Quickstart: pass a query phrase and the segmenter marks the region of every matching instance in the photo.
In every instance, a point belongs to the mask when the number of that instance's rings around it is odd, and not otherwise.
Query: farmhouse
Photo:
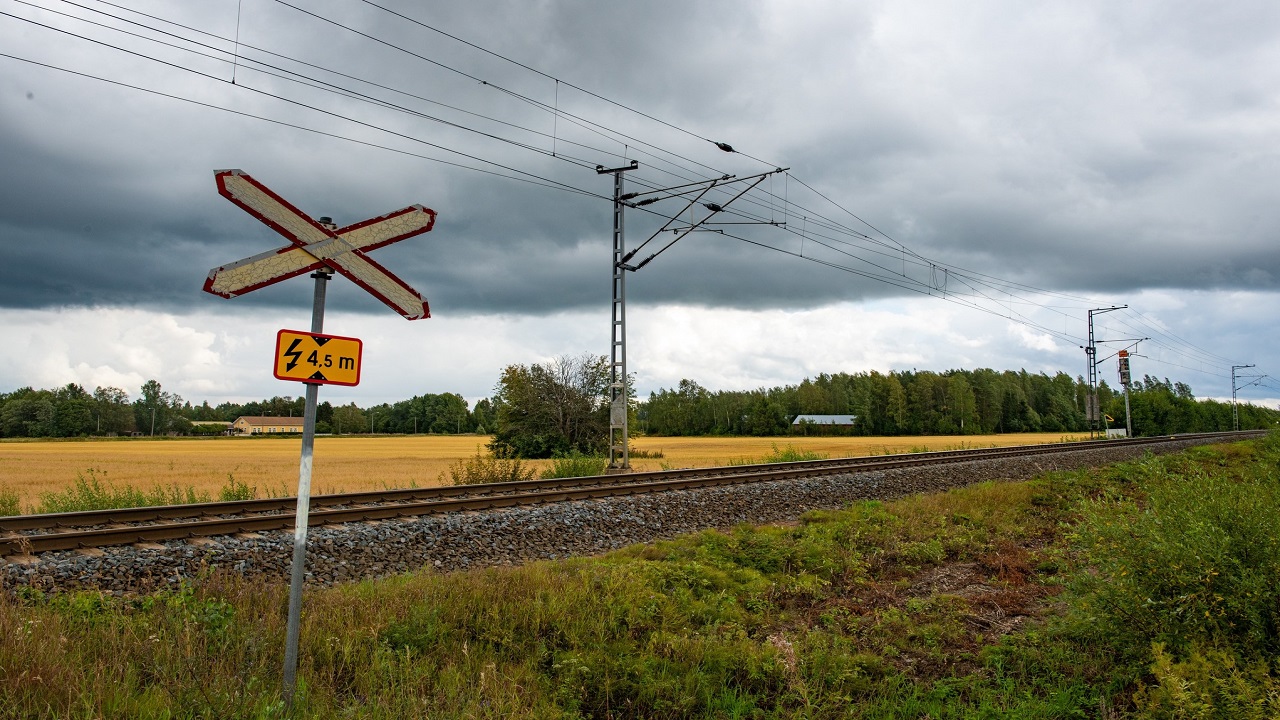
[[[796,416],[791,425],[792,434],[809,435],[848,435],[853,433],[857,416],[849,415],[804,414]]]
[[[248,416],[242,416],[232,423],[233,433],[238,434],[248,435],[257,434],[298,433],[303,432],[303,417]]]
[[[796,416],[792,423],[793,427],[797,427],[803,424],[830,426],[853,427],[857,416],[853,415],[834,415],[812,414],[803,414]]]

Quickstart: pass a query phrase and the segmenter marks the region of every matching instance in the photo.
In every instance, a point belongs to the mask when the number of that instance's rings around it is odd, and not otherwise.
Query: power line
[[[540,181],[590,196],[603,198],[603,196],[548,178],[442,145],[319,107],[274,93],[242,84],[236,84],[235,87],[268,97],[381,132],[480,162]],[[225,84],[231,83],[216,76],[102,41],[5,12],[0,11],[0,15],[7,16],[112,49]],[[86,77],[99,78],[85,74]]]
[[[667,153],[682,160],[705,168],[717,174],[725,174],[715,168],[679,154],[660,148],[640,139],[615,130],[611,130],[578,115],[553,108],[543,102],[444,63],[322,15],[299,7],[283,0],[273,0],[277,3],[313,18],[415,58],[439,68],[456,74],[520,100],[534,107],[550,113],[558,113],[571,122],[585,123],[601,130],[611,132],[634,143],[640,143],[659,151]]]
[[[330,87],[326,88],[323,87],[318,89],[327,90],[332,88],[345,96],[350,96],[347,94],[353,93],[358,96],[369,100],[383,106],[417,115],[439,122],[466,130],[476,132],[481,135],[497,140],[510,143],[519,147],[532,150],[549,156],[551,153],[532,146],[505,138],[498,137],[490,133],[486,133],[482,131],[478,131],[464,126],[427,115],[419,113],[416,111],[402,107],[381,99],[376,98],[344,88],[340,88],[324,81],[320,81],[313,78],[307,78],[313,81],[319,82]],[[821,218],[822,222],[818,222],[819,218],[815,218],[815,224],[822,225],[831,228],[847,232],[851,234],[855,237],[877,245],[883,245],[883,242],[872,238],[864,233],[859,233],[851,229],[833,222]],[[994,286],[992,288],[1009,296],[1009,315],[1011,319],[1013,314],[1012,309],[1012,300],[1015,296],[1007,290]],[[917,265],[922,267],[926,265],[926,261],[917,253],[911,250],[911,254],[913,257],[912,264]],[[892,248],[896,251],[901,251],[903,254],[903,258],[904,266],[906,261],[905,258],[907,250],[902,244],[891,238],[889,238],[893,243],[894,241],[896,247]],[[339,26],[357,33],[365,37],[376,40],[380,42],[386,43],[366,33],[346,27],[347,26],[336,23],[333,23]],[[328,20],[314,13],[300,9],[295,6],[282,2],[282,4],[321,19],[324,19],[328,22],[332,23],[335,21]],[[941,265],[932,261],[927,261],[928,267],[933,270],[941,266],[946,272],[950,273],[950,267]],[[797,179],[803,186],[811,190],[830,202],[832,201],[824,195],[819,193],[806,183],[798,179]],[[1019,300],[1019,304],[1034,305],[1044,307],[1043,303],[1038,303],[1033,301],[1023,300]],[[878,232],[886,237],[889,237],[887,235],[873,226],[854,215],[849,213],[854,217]],[[881,269],[885,269],[884,267],[871,262],[863,258],[857,258],[862,261],[867,262],[873,266]],[[297,103],[298,102],[287,98],[283,98],[273,93],[266,93],[269,95],[288,101]],[[791,212],[789,204],[784,204],[784,217]],[[298,103],[303,106],[323,112],[328,112],[303,103]],[[491,84],[481,80],[475,76],[464,73],[466,76],[481,82],[485,82],[485,84]],[[428,61],[440,66],[448,68],[449,66],[443,64],[433,60],[427,59]],[[872,248],[863,248],[866,250],[877,253],[884,254],[883,251],[879,251]],[[846,243],[848,242],[836,238],[831,238],[828,236],[833,242]],[[77,7],[85,8],[84,6],[69,2],[69,0],[62,0]],[[109,14],[105,14],[111,17],[127,22],[134,22],[119,18]],[[260,61],[254,61],[265,66],[275,67],[277,66],[271,66]],[[966,283],[970,288],[976,291],[976,290],[971,283]],[[186,38],[181,38],[185,41],[190,42],[196,42]],[[544,107],[546,105],[535,101],[531,101]],[[770,206],[773,206],[773,201],[777,198],[771,198]],[[430,144],[435,147],[444,147],[437,144]],[[359,122],[345,116],[339,116],[354,121]],[[905,272],[901,275],[905,279],[907,279]],[[988,284],[990,283],[978,280],[982,284]],[[521,172],[512,168],[508,168],[515,172]],[[579,159],[580,163],[585,164],[586,162]],[[449,68],[457,72],[462,72],[452,68]],[[147,16],[155,19],[156,19],[156,16]],[[163,19],[159,19],[164,22],[170,22]],[[917,282],[919,281],[909,280],[909,282]],[[385,128],[381,128],[381,126],[376,126],[382,129],[385,131]],[[293,72],[291,71],[281,70],[285,72]],[[763,203],[757,203],[757,205],[763,205]],[[226,52],[220,50],[215,48],[217,51]],[[178,25],[185,28],[189,26],[184,26]],[[251,88],[249,89],[257,91],[255,90],[257,89]],[[390,45],[398,48],[399,46]],[[545,136],[545,132],[541,135]],[[81,18],[76,18],[83,21]],[[131,34],[136,36],[136,34],[129,33]],[[207,34],[212,36],[212,34],[206,33]],[[221,38],[225,41],[227,39]],[[210,46],[204,45],[207,47],[212,47]],[[270,75],[273,73],[266,73]],[[91,22],[90,20],[85,22]],[[163,30],[158,32],[164,32]],[[843,253],[847,255],[849,253]],[[856,257],[855,255],[850,257]],[[979,291],[978,294],[982,294]],[[100,11],[95,11],[96,12],[102,12]],[[202,31],[197,31],[198,32],[204,32]],[[148,28],[153,30],[153,28]],[[988,297],[987,299],[992,299]]]
[[[546,78],[607,103],[698,139],[714,145],[723,151],[736,153],[770,166],[777,167],[777,163],[770,163],[754,157],[732,147],[641,111],[544,72],[496,52],[442,30],[436,27],[368,0],[361,0],[366,4],[439,34]]]
[[[343,141],[455,167],[562,191],[569,190],[589,197],[608,199],[598,194],[549,182],[541,182],[535,179],[510,175],[375,143],[272,118],[188,98],[87,73],[1,52],[0,57],[6,58],[97,81],[240,116]]]

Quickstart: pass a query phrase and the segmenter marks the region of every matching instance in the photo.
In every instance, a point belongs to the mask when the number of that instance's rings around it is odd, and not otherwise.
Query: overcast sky
[[[612,177],[594,170],[639,162],[625,177],[628,191],[653,190],[728,175],[738,179],[781,168],[704,225],[628,278],[630,364],[642,394],[689,377],[714,390],[790,384],[821,372],[988,367],[1083,375],[1087,309],[1128,304],[1095,320],[1099,340],[1142,338],[1133,370],[1189,383],[1199,396],[1231,397],[1231,365],[1257,364],[1242,373],[1280,373],[1274,320],[1280,310],[1280,6],[1273,2],[648,2],[423,2],[345,0],[129,2],[149,18],[95,0],[0,1],[0,249],[0,393],[25,385],[119,385],[134,395],[148,378],[196,403],[302,394],[302,386],[273,379],[270,360],[277,329],[309,327],[311,282],[302,276],[228,301],[200,291],[209,269],[285,244],[284,239],[215,192],[214,169],[241,168],[304,211],[346,225],[418,202],[439,213],[433,231],[370,254],[429,298],[433,318],[407,323],[342,277],[331,283],[326,331],[365,340],[364,382],[357,388],[325,388],[323,400],[369,404],[435,391],[488,396],[502,366],[585,352],[608,353]],[[627,248],[636,247],[678,212],[677,227],[710,211],[673,198],[626,211]],[[1269,378],[1240,392],[1245,399],[1276,405],[1280,381]],[[711,190],[700,202],[725,203],[747,185],[742,179]],[[677,236],[669,231],[651,241],[636,262]],[[1129,341],[1101,345],[1104,359]],[[1114,362],[1099,371],[1114,384]]]

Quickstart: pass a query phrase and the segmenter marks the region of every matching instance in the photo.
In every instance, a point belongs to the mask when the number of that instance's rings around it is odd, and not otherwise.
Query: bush
[[[1085,503],[1076,536],[1097,574],[1082,574],[1075,586],[1080,595],[1077,608],[1088,623],[1128,658],[1145,663],[1155,642],[1167,648],[1176,657],[1185,657],[1195,646],[1229,648],[1246,661],[1275,656],[1280,650],[1280,606],[1275,591],[1275,578],[1280,575],[1280,482],[1271,474],[1257,472],[1238,479],[1221,472],[1210,475],[1195,467],[1170,472],[1154,458],[1140,464],[1148,495],[1143,504],[1131,499],[1106,498]]]
[[[829,459],[829,454],[801,449],[789,444],[781,449],[775,442],[772,446],[772,452],[758,459],[746,457],[737,459],[733,459],[728,462],[729,466],[760,464],[796,462],[822,460]]]
[[[448,481],[443,473],[440,476],[442,484],[449,482],[455,485],[468,485],[535,480],[536,469],[526,466],[523,461],[517,458],[501,458],[485,454],[477,447],[474,457],[461,459],[450,465]]]
[[[21,514],[20,498],[16,491],[5,488],[0,488],[0,516],[11,516]]]
[[[609,460],[604,456],[583,454],[575,450],[568,453],[560,453],[553,458],[552,467],[543,471],[541,477],[545,479],[583,477],[603,475]]]
[[[1156,684],[1150,687],[1142,687],[1134,694],[1139,717],[1155,720],[1190,718],[1230,720],[1266,720],[1280,716],[1280,681],[1270,674],[1267,662],[1261,661],[1241,667],[1230,653],[1213,649],[1192,651],[1184,662],[1175,662],[1160,644],[1154,647],[1154,661],[1151,668]]]
[[[228,479],[227,483],[220,491],[219,496],[219,500],[224,502],[231,501],[243,501],[255,499],[258,495],[256,486],[249,486],[245,483],[236,480],[232,474],[228,472]]]
[[[209,495],[198,492],[190,486],[185,488],[175,485],[167,487],[157,485],[147,492],[128,485],[118,486],[99,478],[97,470],[87,469],[88,477],[81,473],[77,473],[77,480],[74,486],[62,492],[50,492],[41,495],[37,513],[53,513],[141,507],[209,502]]]

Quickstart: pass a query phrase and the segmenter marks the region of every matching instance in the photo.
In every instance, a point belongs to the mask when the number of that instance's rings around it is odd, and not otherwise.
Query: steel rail
[[[1078,443],[1068,443],[866,457],[760,465],[736,466],[542,481],[330,495],[323,498],[342,498],[342,503],[324,503],[332,509],[312,511],[308,526],[386,519],[463,511],[478,511],[517,506],[817,476],[845,472],[866,472],[949,462],[963,462],[1006,457],[1031,456],[1168,442],[1257,437],[1266,431],[1241,431]],[[274,514],[155,524],[0,537],[0,556],[255,532],[293,528],[294,514],[280,511]],[[102,513],[116,519],[96,524],[119,523],[134,510],[181,512],[185,505]],[[225,515],[232,506],[253,505],[255,501],[202,504],[222,508]],[[137,516],[149,520],[193,516],[188,514],[160,515]],[[356,504],[359,498],[367,502],[395,503],[354,507],[335,507]],[[289,498],[266,501],[288,507]],[[53,516],[19,516],[25,519]]]

